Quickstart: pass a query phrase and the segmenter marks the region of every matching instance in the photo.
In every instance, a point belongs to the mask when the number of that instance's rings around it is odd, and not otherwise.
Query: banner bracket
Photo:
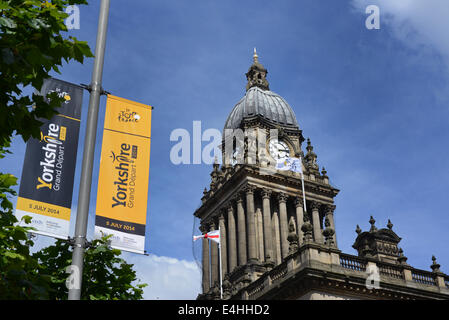
[[[83,244],[76,244],[75,237],[68,237],[67,241],[72,248],[76,246],[76,247],[83,248],[91,248],[92,246],[92,242],[87,241],[84,237],[80,237],[78,238],[83,238],[82,240]]]
[[[79,85],[90,93],[92,90],[92,85],[88,85],[80,83],[82,84]],[[109,92],[104,90],[102,86],[100,90],[100,95],[108,95],[112,93]]]

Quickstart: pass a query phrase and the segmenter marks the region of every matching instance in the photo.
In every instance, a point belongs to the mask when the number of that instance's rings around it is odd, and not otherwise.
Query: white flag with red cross
[[[196,236],[193,236],[193,240],[195,241],[200,238],[209,239],[219,244],[220,242],[220,231],[218,230],[214,230],[205,234]]]

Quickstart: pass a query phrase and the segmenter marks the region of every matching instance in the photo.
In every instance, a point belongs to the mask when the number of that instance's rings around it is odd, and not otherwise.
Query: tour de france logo
[[[71,101],[71,97],[69,93],[65,91],[63,91],[59,88],[55,88],[57,89],[47,91],[49,92],[47,93],[49,94],[55,92],[56,92],[59,98],[63,98],[64,100],[63,104],[67,104]]]
[[[137,123],[140,119],[141,118],[139,114],[137,112],[133,111],[132,111],[128,108],[125,109],[120,111],[118,115],[118,120],[119,122],[130,123]]]

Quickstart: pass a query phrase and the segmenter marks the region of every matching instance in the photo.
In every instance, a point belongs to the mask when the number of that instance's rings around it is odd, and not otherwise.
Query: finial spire
[[[393,225],[390,220],[389,218],[388,220],[388,224],[387,225],[388,229],[392,230]]]
[[[326,177],[327,175],[327,171],[326,171],[324,166],[323,165],[322,170],[321,172],[323,177]]]
[[[304,158],[306,162],[307,167],[311,169],[313,169],[319,172],[319,167],[316,160],[317,160],[317,156],[315,152],[313,152],[313,147],[311,144],[310,138],[307,138],[307,146],[306,148],[307,152]]]
[[[377,231],[377,227],[376,229],[375,224],[376,220],[372,217],[374,216],[370,216],[370,218],[369,222],[371,225],[370,232],[374,232]]]
[[[256,47],[254,47],[254,51],[253,58],[254,63],[258,62],[258,57],[256,49]]]
[[[398,255],[399,255],[397,259],[400,264],[405,265],[408,258],[404,256],[403,251],[403,249],[401,248],[399,248]]]
[[[254,87],[258,87],[264,90],[269,90],[269,85],[267,80],[266,79],[267,71],[263,65],[258,61],[258,55],[256,49],[257,48],[254,48],[253,55],[253,63],[246,74],[246,75],[248,82],[246,88],[247,92],[250,88]]]
[[[433,254],[432,257],[432,265],[430,266],[433,272],[440,272],[440,264],[437,263],[436,258]]]

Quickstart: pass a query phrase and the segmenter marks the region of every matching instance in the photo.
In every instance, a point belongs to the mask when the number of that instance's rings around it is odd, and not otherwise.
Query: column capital
[[[241,193],[240,192],[236,192],[238,193],[234,194],[232,200],[236,202],[237,203],[242,203],[243,201],[243,197]]]
[[[268,200],[271,196],[272,192],[272,190],[267,188],[262,188],[261,193],[263,199],[267,199],[268,197]]]
[[[243,188],[243,191],[247,194],[253,194],[256,189],[256,186],[255,186],[248,184]]]
[[[319,210],[322,204],[320,202],[316,201],[311,201],[310,203],[312,210]]]
[[[219,222],[219,223],[222,222],[224,222],[225,218],[223,213],[220,213],[219,218],[218,216]]]
[[[295,197],[295,206],[298,207],[302,207],[304,203],[303,198],[299,196]]]
[[[208,226],[206,225],[200,225],[199,230],[203,233],[207,233],[208,231]]]
[[[336,206],[335,205],[327,204],[325,206],[324,204],[325,214],[326,216],[330,214],[333,214],[335,209],[336,209]]]
[[[289,196],[284,193],[281,192],[277,194],[278,201],[281,203],[285,203],[287,201],[288,197]]]
[[[224,210],[228,212],[231,211],[233,211],[233,202],[234,201],[231,200],[227,201],[224,205]]]

